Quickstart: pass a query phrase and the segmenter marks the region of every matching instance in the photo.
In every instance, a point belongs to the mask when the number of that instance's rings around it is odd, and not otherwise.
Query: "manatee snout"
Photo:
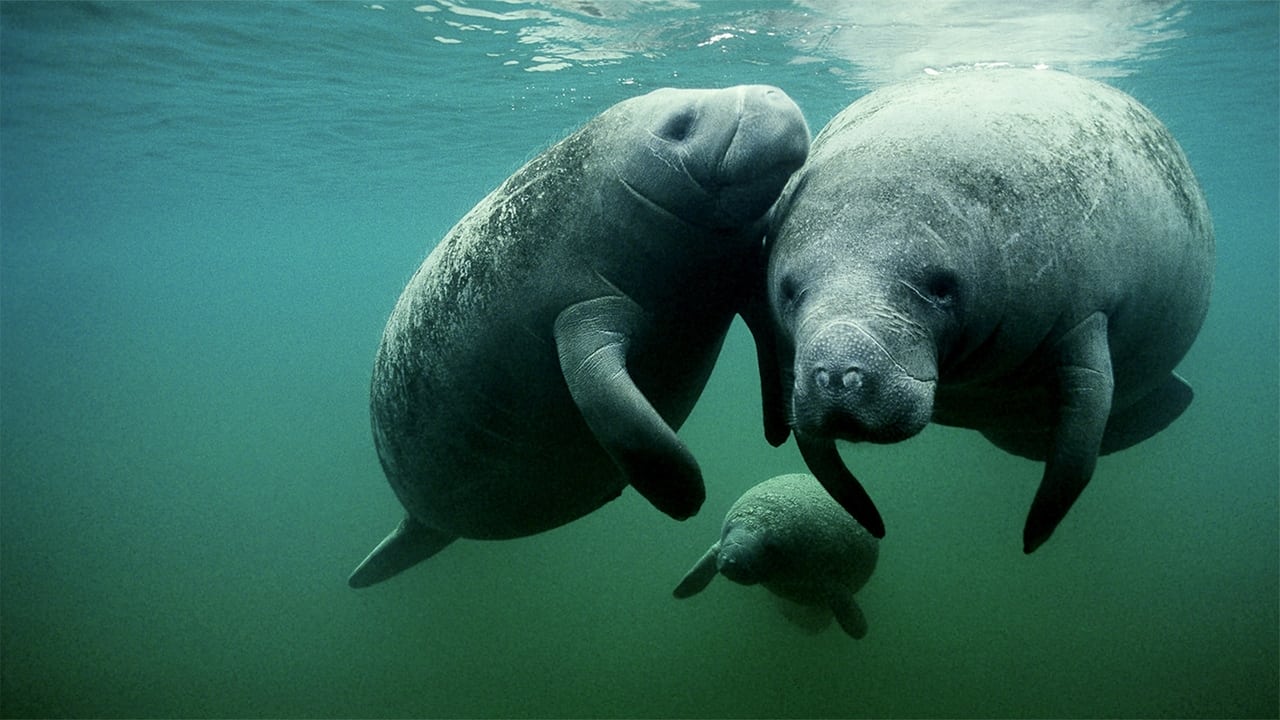
[[[857,324],[846,321],[834,321],[821,326],[797,351],[793,395],[793,425],[797,431],[805,435],[882,443],[896,442],[918,434],[931,419],[936,373],[908,370],[874,337]]]
[[[767,561],[764,540],[756,534],[739,527],[733,527],[726,532],[720,544],[716,562],[718,572],[733,582],[744,585],[752,585],[762,581],[767,571],[765,566]]]
[[[763,166],[778,165],[780,170],[789,176],[802,165],[807,156],[811,139],[807,124],[798,105],[781,89],[766,85],[747,85],[731,89],[739,93],[739,103],[735,129],[724,155],[722,166],[732,177],[745,179]]]
[[[716,229],[742,229],[757,223],[774,203],[791,175],[806,162],[811,136],[801,110],[783,90],[768,85],[745,85],[713,90],[660,89],[645,97],[647,102],[635,105],[636,121],[648,134],[647,142],[636,145],[634,159],[629,163],[619,163],[626,188],[646,201],[687,222]]]
[[[731,130],[719,161],[714,167],[719,177],[709,179],[705,187],[718,188],[717,211],[728,221],[740,223],[757,219],[774,201],[791,175],[801,167],[807,157],[811,136],[801,110],[785,92],[773,86],[761,85],[745,85],[723,91],[737,94],[736,116],[725,120],[723,126]]]

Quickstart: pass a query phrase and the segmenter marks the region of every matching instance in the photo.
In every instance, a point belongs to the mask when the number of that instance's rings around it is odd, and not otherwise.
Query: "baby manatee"
[[[870,578],[878,559],[878,542],[834,500],[811,474],[791,474],[773,477],[747,490],[732,506],[725,517],[720,537],[689,571],[673,592],[676,598],[686,598],[703,590],[718,573],[741,585],[761,584],[776,596],[809,612],[782,605],[788,618],[810,629],[826,625],[833,616],[848,635],[859,640],[867,634],[867,620],[853,596]]]

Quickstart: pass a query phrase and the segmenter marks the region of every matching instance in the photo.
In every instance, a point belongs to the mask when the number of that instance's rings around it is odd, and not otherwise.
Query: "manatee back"
[[[429,526],[465,537],[488,538],[518,537],[562,524],[593,510],[622,491],[623,480],[603,451],[595,447],[563,384],[551,332],[557,312],[585,289],[575,286],[582,274],[553,266],[569,255],[561,245],[568,239],[558,225],[578,216],[583,183],[588,182],[581,159],[595,151],[591,133],[581,130],[527,163],[467,213],[434,248],[404,289],[389,319],[376,356],[371,386],[371,418],[375,445],[387,478],[410,515]],[[552,472],[545,456],[556,453],[567,473]],[[548,288],[543,277],[560,275],[560,284]],[[564,211],[559,218],[550,213],[557,207]]]

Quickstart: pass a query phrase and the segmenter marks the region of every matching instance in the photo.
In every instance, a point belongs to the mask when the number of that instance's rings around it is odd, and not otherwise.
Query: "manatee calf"
[[[802,474],[776,476],[749,489],[734,503],[724,518],[721,536],[688,572],[673,592],[676,598],[686,598],[703,590],[718,573],[742,585],[759,584],[784,600],[815,611],[807,614],[782,605],[790,619],[814,630],[829,623],[833,615],[846,633],[855,638],[863,638],[868,630],[865,616],[852,595],[869,580],[878,558],[878,541],[862,528],[825,490],[813,476]]]
[[[630,484],[660,510],[680,520],[695,514],[705,497],[700,470],[676,433],[705,385],[734,313],[747,315],[754,285],[763,284],[762,219],[791,174],[804,163],[810,138],[801,112],[784,92],[764,85],[715,90],[662,89],[615,105],[524,166],[468,213],[433,250],[408,284],[390,316],[378,350],[371,385],[372,430],[382,468],[408,516],[356,569],[348,581],[355,588],[379,582],[430,556],[456,538],[510,539],[557,527],[602,506]]]
[[[1130,447],[1162,430],[1188,407],[1193,392],[1172,370],[1191,345],[1206,314],[1212,283],[1215,241],[1206,204],[1181,148],[1150,111],[1119,90],[1059,72],[1015,68],[944,72],[872,92],[838,114],[815,138],[806,168],[793,177],[774,211],[769,242],[768,293],[778,331],[779,380],[766,398],[767,436],[774,445],[786,439],[789,423],[809,468],[847,509],[878,537],[884,532],[881,516],[837,454],[834,439],[891,443],[913,436],[929,422],[975,429],[1005,451],[1046,463],[1026,521],[1023,551],[1030,553],[1047,539],[1091,479],[1097,456]]]

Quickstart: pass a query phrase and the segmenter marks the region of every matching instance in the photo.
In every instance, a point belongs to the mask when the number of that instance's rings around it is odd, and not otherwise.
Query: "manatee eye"
[[[926,275],[922,288],[929,301],[941,308],[952,308],[958,301],[959,289],[959,280],[953,271],[942,269],[931,269]]]
[[[666,121],[656,132],[659,136],[674,142],[680,142],[686,139],[692,130],[696,117],[696,113],[691,107],[670,115]]]
[[[807,289],[802,287],[793,274],[787,274],[781,280],[778,290],[778,299],[777,308],[785,318],[795,313],[807,294]]]
[[[953,311],[959,303],[960,283],[958,276],[952,271],[945,269],[932,267],[924,269],[916,281],[899,280],[900,283],[932,307],[945,311]]]
[[[794,301],[798,290],[796,281],[793,276],[787,275],[782,280],[780,284],[779,294],[780,300],[784,303],[789,304]]]

